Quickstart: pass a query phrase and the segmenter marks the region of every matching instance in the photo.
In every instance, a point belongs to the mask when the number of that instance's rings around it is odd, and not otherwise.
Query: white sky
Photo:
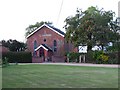
[[[111,10],[115,12],[116,14],[116,18],[118,15],[118,1],[120,0],[63,0],[63,5],[62,8],[59,19],[58,18],[60,8],[62,1],[62,0],[0,0],[0,40],[17,39],[15,40],[21,41],[25,41],[25,31],[26,27],[27,27],[31,24],[35,24],[36,22],[45,21],[49,21],[53,22],[53,25],[58,28],[64,31],[63,29],[64,23],[64,21],[67,17],[75,14],[77,8],[81,8],[82,10],[86,10],[88,7],[93,6],[98,6],[99,9],[104,8],[104,10]]]

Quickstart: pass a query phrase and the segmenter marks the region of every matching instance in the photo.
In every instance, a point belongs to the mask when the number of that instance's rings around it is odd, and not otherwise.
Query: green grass
[[[54,65],[12,65],[7,67],[6,67],[2,69],[2,78],[3,82],[2,87],[5,88],[118,88],[118,68],[110,68],[96,67],[72,66]]]

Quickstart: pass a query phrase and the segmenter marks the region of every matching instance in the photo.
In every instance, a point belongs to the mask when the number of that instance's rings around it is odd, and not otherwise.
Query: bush
[[[109,56],[102,51],[95,51],[94,50],[93,57],[96,61],[96,63],[101,64],[108,63],[109,57]]]
[[[70,52],[72,53],[67,53],[67,57],[69,58],[69,62],[78,62],[80,53]]]
[[[118,60],[119,56],[118,57],[119,53],[118,52],[106,53],[105,53],[102,51],[94,51],[93,56],[93,57],[96,62],[96,63],[101,64],[118,64]]]
[[[96,63],[94,58],[93,57],[93,53],[95,52],[91,51],[88,51],[86,55],[86,63]]]
[[[30,52],[4,52],[6,53],[2,53],[2,59],[4,63],[4,59],[5,57],[8,58],[8,62],[11,63],[31,63],[32,61],[32,56]]]
[[[3,60],[2,65],[2,67],[5,67],[9,65],[8,58],[5,57]]]
[[[119,57],[120,52],[111,52],[113,53],[108,53],[109,57],[108,63],[111,64],[118,64],[119,62],[118,63]]]

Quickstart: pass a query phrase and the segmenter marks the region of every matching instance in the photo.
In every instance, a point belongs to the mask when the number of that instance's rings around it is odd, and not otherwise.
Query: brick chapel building
[[[78,52],[78,48],[75,48],[71,43],[67,43],[65,40],[65,33],[63,32],[59,29],[47,24],[44,24],[41,26],[29,35],[27,37],[27,45],[28,51],[32,52],[32,58],[33,56],[32,61],[33,63],[46,62],[64,62],[65,58],[64,57],[66,52]]]

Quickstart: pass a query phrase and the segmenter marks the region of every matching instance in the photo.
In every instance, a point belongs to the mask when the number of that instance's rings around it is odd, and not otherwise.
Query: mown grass
[[[94,67],[76,66],[72,66],[54,65],[13,65],[6,67],[2,69],[2,87],[5,88],[118,88],[118,68],[112,68]]]

